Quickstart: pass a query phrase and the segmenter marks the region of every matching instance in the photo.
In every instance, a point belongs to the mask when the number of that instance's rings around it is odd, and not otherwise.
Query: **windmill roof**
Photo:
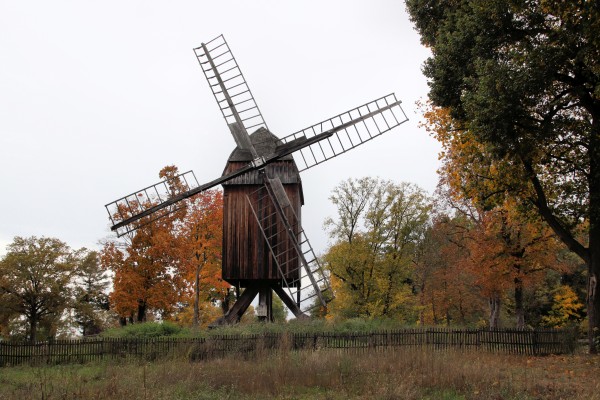
[[[273,153],[280,142],[279,138],[265,128],[261,127],[250,135],[250,139],[259,156],[267,156]],[[244,150],[236,147],[233,151],[228,159],[228,162],[249,162],[253,160],[252,154],[248,150]],[[281,160],[288,161],[293,161],[292,155],[288,155],[281,158]]]
[[[264,166],[268,176],[278,176],[283,184],[299,184],[302,196],[302,186],[300,175],[292,155],[291,154],[283,157],[276,161]],[[250,135],[251,142],[254,146],[259,156],[267,156],[273,153],[280,141],[277,137],[265,128],[260,128]],[[250,152],[236,147],[231,154],[223,171],[223,175],[230,173],[242,167],[253,160],[252,156]],[[257,170],[242,175],[223,183],[223,186],[242,185],[259,185],[263,182],[262,178]],[[303,196],[301,198],[302,204],[304,203]]]

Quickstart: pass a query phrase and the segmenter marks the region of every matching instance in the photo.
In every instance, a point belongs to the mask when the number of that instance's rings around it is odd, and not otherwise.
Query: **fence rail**
[[[218,335],[207,338],[156,338],[142,339],[120,338],[98,338],[74,340],[57,340],[33,343],[0,342],[0,367],[23,364],[46,364],[79,363],[102,360],[111,360],[132,358],[152,360],[162,357],[185,357],[191,360],[202,360],[230,356],[251,357],[266,351],[293,350],[380,351],[403,347],[419,347],[437,349],[461,349],[467,351],[486,351],[528,355],[562,354],[573,352],[577,338],[573,331],[555,329],[533,330],[484,330],[429,328],[416,328],[384,331],[344,333],[270,333],[247,335]]]

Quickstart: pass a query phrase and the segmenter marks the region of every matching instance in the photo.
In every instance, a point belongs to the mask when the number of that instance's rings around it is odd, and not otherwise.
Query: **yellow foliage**
[[[583,310],[584,306],[579,300],[576,294],[570,286],[562,285],[554,296],[554,303],[549,315],[544,317],[542,321],[544,325],[552,327],[564,327],[573,322],[578,322],[582,319],[581,312]]]

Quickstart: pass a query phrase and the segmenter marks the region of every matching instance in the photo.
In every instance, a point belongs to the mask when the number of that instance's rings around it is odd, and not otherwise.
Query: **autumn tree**
[[[46,336],[52,336],[56,328],[56,323],[70,303],[70,283],[73,272],[77,265],[77,259],[69,247],[59,239],[32,236],[27,238],[15,237],[12,243],[8,245],[6,254],[0,262],[0,315],[0,319],[24,317],[27,322],[27,337],[32,343],[39,339],[38,331],[40,327],[44,327]]]
[[[110,294],[110,301],[113,308],[121,317],[121,322],[143,322],[147,320],[148,312],[152,311],[167,319],[175,311],[178,304],[183,286],[181,272],[179,268],[181,261],[176,255],[171,234],[173,227],[173,220],[169,216],[137,229],[132,238],[126,240],[126,244],[112,242],[105,244],[102,252],[101,261],[105,268],[109,268],[114,272],[113,285],[113,290]]]
[[[517,196],[522,203],[535,209],[565,245],[588,265],[588,291],[589,345],[592,352],[598,351],[596,335],[600,335],[600,295],[597,287],[600,274],[600,66],[600,7],[596,1],[554,1],[540,0],[521,2],[459,0],[450,2],[441,0],[407,0],[407,8],[424,44],[432,49],[432,57],[425,62],[424,73],[430,80],[430,98],[434,106],[447,109],[455,124],[448,134],[451,140],[459,144],[466,132],[482,150],[484,163],[508,166],[507,181],[489,191],[485,175],[473,183],[485,182],[480,188],[484,199],[495,193]],[[578,235],[583,226],[585,236]]]
[[[564,327],[570,324],[577,323],[582,319],[582,314],[583,304],[579,302],[579,300],[576,294],[572,288],[566,285],[561,285],[556,291],[554,295],[554,303],[549,314],[542,319],[544,325],[552,327]]]
[[[477,323],[480,319],[483,306],[480,293],[475,283],[475,278],[465,266],[465,262],[469,256],[467,244],[468,238],[467,234],[472,225],[460,215],[450,216],[442,212],[438,212],[419,244],[415,259],[414,272],[414,280],[419,300],[419,321],[420,325],[443,324],[449,325],[455,323],[463,326]]]
[[[124,243],[115,241],[106,243],[101,253],[101,263],[114,272],[113,291],[110,295],[111,305],[120,316],[122,323],[146,321],[148,310],[158,314],[163,318],[172,320],[192,303],[194,306],[193,321],[198,324],[200,311],[200,292],[204,293],[203,300],[209,301],[221,294],[224,288],[229,286],[220,279],[220,262],[222,207],[222,194],[217,191],[209,191],[187,200],[183,207],[150,223],[143,219],[138,222],[137,230]],[[175,195],[185,190],[186,186],[177,177],[178,172],[176,166],[167,166],[160,171],[159,176],[164,179],[171,195]]]
[[[430,207],[428,199],[422,189],[406,183],[396,184],[371,178],[363,178],[356,180],[350,179],[339,184],[334,190],[330,198],[337,209],[337,218],[330,218],[325,222],[335,242],[324,257],[325,263],[330,275],[336,299],[330,306],[332,313],[336,313],[344,317],[361,316],[372,317],[407,317],[415,313],[412,304],[412,269],[416,246],[426,228]]]
[[[185,216],[180,223],[175,239],[180,252],[182,263],[181,267],[184,275],[189,301],[193,306],[192,325],[199,326],[201,321],[200,311],[202,302],[208,302],[214,306],[218,302],[226,302],[228,298],[230,285],[221,278],[222,231],[223,215],[223,199],[221,191],[211,190],[202,193],[189,200]]]
[[[525,306],[524,302],[525,290],[533,288],[541,281],[548,270],[562,271],[564,267],[557,256],[560,251],[552,231],[545,225],[533,220],[526,220],[510,203],[488,211],[480,211],[478,220],[469,234],[470,238],[468,242],[469,258],[465,265],[469,267],[483,290],[487,292],[490,303],[490,327],[497,327],[501,299],[504,292],[511,291],[513,295],[516,327],[521,329],[525,327]]]

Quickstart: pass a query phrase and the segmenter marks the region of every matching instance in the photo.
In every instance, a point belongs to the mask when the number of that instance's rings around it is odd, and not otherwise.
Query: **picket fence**
[[[99,337],[74,340],[59,340],[31,343],[0,341],[0,366],[78,363],[103,360],[134,359],[153,360],[166,357],[184,357],[191,360],[204,360],[228,356],[253,357],[265,352],[298,350],[381,351],[410,346],[440,350],[449,349],[460,349],[464,351],[483,351],[530,355],[566,354],[573,351],[576,344],[576,336],[573,331],[556,329],[532,330],[495,330],[416,328],[372,332],[334,333],[269,333],[245,335],[216,335],[205,338],[105,338]]]

